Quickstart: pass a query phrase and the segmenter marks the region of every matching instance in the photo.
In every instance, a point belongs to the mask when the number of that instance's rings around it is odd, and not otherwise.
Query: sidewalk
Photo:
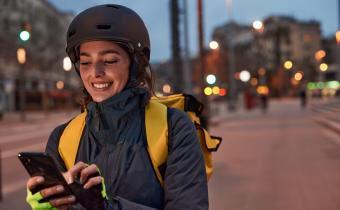
[[[39,122],[43,120],[52,119],[58,119],[65,118],[75,116],[75,115],[80,112],[76,110],[62,110],[58,111],[50,111],[46,112],[42,111],[29,111],[25,112],[25,119],[24,121],[20,112],[10,112],[4,113],[3,117],[0,121],[0,126],[10,125],[15,124],[30,124],[35,122]]]
[[[269,103],[268,110],[264,113],[259,107],[249,110],[244,109],[243,104],[239,104],[237,110],[233,111],[228,110],[226,102],[222,102],[211,104],[211,111],[210,126],[216,126],[221,123],[234,121],[232,120],[245,119],[258,118],[270,116],[283,108],[281,107],[289,104],[293,104],[300,107],[300,101],[295,98],[284,98],[282,99],[271,99]],[[310,112],[312,119],[324,127],[333,131],[338,135],[340,135],[340,99],[335,98],[331,100],[326,99],[318,100],[311,100],[308,105],[305,109],[300,111],[306,112]]]

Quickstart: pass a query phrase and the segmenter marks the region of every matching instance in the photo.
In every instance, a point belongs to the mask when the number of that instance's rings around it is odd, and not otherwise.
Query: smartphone
[[[45,188],[57,185],[62,185],[64,188],[64,192],[45,198],[39,201],[41,203],[49,201],[51,199],[67,196],[73,194],[62,174],[56,164],[52,157],[46,153],[26,152],[22,152],[18,154],[18,157],[21,162],[31,177],[36,176],[44,176],[45,182],[37,186],[33,189],[31,189],[32,194],[34,194]]]

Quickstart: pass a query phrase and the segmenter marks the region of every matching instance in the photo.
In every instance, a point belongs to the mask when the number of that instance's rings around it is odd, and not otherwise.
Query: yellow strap
[[[64,161],[65,165],[67,169],[71,168],[74,165],[78,148],[81,138],[83,130],[85,126],[86,121],[85,119],[87,114],[88,113],[84,112],[77,116],[72,120],[69,123],[64,130],[60,139],[58,150],[60,155]]]
[[[168,155],[168,136],[167,113],[167,107],[164,105],[156,101],[150,100],[150,101],[146,108],[145,113],[145,121],[147,140],[148,144],[147,147],[155,172],[160,183],[163,187],[164,184],[162,176],[159,170],[159,166],[160,166],[166,162]]]

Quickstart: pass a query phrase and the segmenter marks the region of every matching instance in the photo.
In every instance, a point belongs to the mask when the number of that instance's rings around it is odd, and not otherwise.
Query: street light
[[[288,60],[284,62],[284,68],[287,70],[291,70],[293,67],[293,62],[289,60]]]
[[[219,43],[216,41],[211,41],[209,44],[210,49],[215,50],[219,48]]]
[[[216,80],[216,76],[212,74],[209,74],[206,78],[206,82],[211,85],[215,84]]]
[[[339,46],[340,44],[340,31],[337,31],[336,34],[336,41]]]
[[[63,67],[65,71],[70,71],[72,68],[72,63],[69,57],[65,57],[63,60]]]
[[[17,51],[17,60],[19,64],[25,64],[26,60],[26,50],[23,48],[18,48]]]
[[[314,55],[316,60],[319,61],[320,61],[326,56],[326,52],[323,50],[319,50],[314,54],[316,55]]]
[[[264,28],[263,22],[259,20],[255,20],[257,21],[254,21],[252,25],[254,29],[260,32],[262,32]]]
[[[294,79],[298,81],[302,80],[303,76],[303,72],[301,71],[299,71],[295,73],[294,78]]]
[[[244,70],[240,72],[240,80],[243,82],[248,82],[250,80],[251,76],[252,75],[248,72],[250,71]]]
[[[328,65],[325,63],[321,63],[319,67],[321,71],[325,72],[326,71],[328,70]]]

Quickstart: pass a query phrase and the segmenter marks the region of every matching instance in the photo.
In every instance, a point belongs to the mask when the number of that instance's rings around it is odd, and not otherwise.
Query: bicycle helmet
[[[148,31],[141,17],[134,11],[124,6],[113,4],[107,4],[92,7],[85,10],[76,16],[71,23],[67,32],[67,44],[66,51],[71,60],[75,64],[79,59],[79,47],[81,43],[88,41],[103,40],[116,42],[127,47],[132,55],[144,55],[149,62],[150,56],[150,43]]]

